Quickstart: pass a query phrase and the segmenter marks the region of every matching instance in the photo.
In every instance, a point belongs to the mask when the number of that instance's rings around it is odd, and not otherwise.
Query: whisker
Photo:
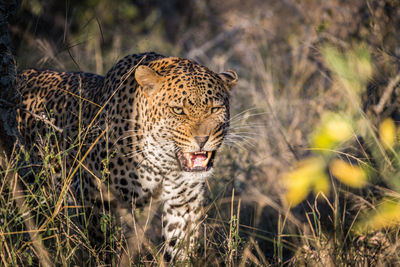
[[[233,129],[250,128],[263,128],[267,126],[267,124],[244,124],[232,125],[232,123],[229,127],[229,129]]]
[[[257,136],[262,136],[262,134],[253,132],[246,132],[243,131],[239,132],[229,132],[228,135],[231,134],[242,135]]]
[[[252,107],[254,108],[250,108],[243,111],[233,116],[229,121],[230,121],[243,114],[246,112],[253,110],[259,109],[256,107]]]
[[[239,143],[246,143],[252,146],[256,146],[252,143],[256,143],[256,139],[251,137],[236,136],[234,137],[226,137],[228,138],[224,139],[224,142]]]
[[[248,149],[247,149],[240,144],[236,143],[225,143],[223,144],[230,148],[238,148],[239,150],[248,151]]]
[[[143,155],[144,153],[144,151],[140,151],[142,152],[129,153],[126,155],[124,156],[127,158],[133,158],[139,155]]]
[[[230,119],[229,122],[235,123],[240,121],[243,120],[247,119],[251,117],[267,114],[269,114],[272,112],[259,112],[261,113],[257,113],[249,114],[250,115],[245,114],[240,117],[234,119]]]
[[[247,140],[239,140],[241,141],[229,142],[224,142],[227,144],[231,144],[233,146],[239,145],[243,145],[247,147],[247,146],[249,147],[256,148],[256,145],[254,143]]]
[[[257,136],[248,136],[244,135],[232,134],[232,133],[226,137],[229,138],[235,138],[248,139],[255,140]]]
[[[137,141],[135,142],[134,142],[126,144],[126,146],[130,147],[139,145],[141,142]]]

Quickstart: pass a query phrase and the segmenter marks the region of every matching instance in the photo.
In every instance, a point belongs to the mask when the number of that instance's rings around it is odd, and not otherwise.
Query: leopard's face
[[[154,153],[158,153],[174,157],[178,169],[183,172],[206,172],[211,170],[213,166],[213,161],[217,150],[220,146],[229,127],[229,95],[231,87],[236,83],[237,77],[235,72],[228,72],[217,74],[188,60],[179,59],[178,64],[174,63],[172,68],[167,72],[163,73],[162,68],[158,73],[151,68],[144,66],[139,67],[135,76],[145,95],[147,102],[147,110],[152,111],[147,114],[147,128],[157,146],[152,147]]]
[[[173,140],[177,149],[176,155],[181,167],[183,171],[207,171],[211,169],[213,165],[213,161],[217,150],[220,146],[228,128],[229,124],[229,102],[223,95],[212,97],[208,97],[206,92],[202,92],[198,95],[194,92],[188,97],[182,97],[182,101],[173,101],[168,105],[169,113],[168,111],[169,119],[176,126],[171,129]],[[198,108],[194,108],[196,101],[198,102]]]

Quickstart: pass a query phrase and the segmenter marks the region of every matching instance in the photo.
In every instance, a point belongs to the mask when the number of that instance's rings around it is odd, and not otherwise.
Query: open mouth
[[[215,156],[215,151],[206,151],[190,152],[186,152],[178,151],[177,153],[177,157],[181,167],[183,171],[192,172],[208,171],[208,170],[212,168],[213,160]]]

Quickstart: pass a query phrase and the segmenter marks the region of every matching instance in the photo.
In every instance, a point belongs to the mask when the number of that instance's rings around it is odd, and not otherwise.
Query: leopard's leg
[[[107,223],[108,227],[99,231],[100,227],[97,227],[97,233],[101,234],[97,238],[102,237],[103,241],[104,251],[113,251],[113,253],[102,253],[107,256],[105,262],[110,264],[115,263],[119,266],[132,266],[144,252],[144,247],[149,247],[150,244],[145,235],[145,229],[143,229],[137,220],[135,214],[136,205],[132,203],[131,205],[126,205],[126,203],[121,203],[121,200],[115,195],[103,188],[96,200],[90,200],[94,204],[92,208],[92,222],[99,221],[94,218],[107,218],[107,220],[99,224],[104,226],[104,223]],[[99,185],[99,187],[104,187],[103,185]],[[97,244],[102,245],[98,241]]]
[[[149,245],[148,241],[145,235],[145,228],[144,230],[137,220],[134,212],[135,208],[133,207],[130,209],[119,207],[117,210],[119,216],[119,221],[122,228],[123,239],[124,247],[122,248],[119,266],[131,266],[140,259],[139,258],[144,251],[144,247]]]
[[[199,238],[203,214],[204,187],[204,183],[192,182],[194,183],[184,183],[173,191],[169,196],[165,196],[162,216],[163,232],[163,236],[166,242],[166,258],[174,261],[186,259],[196,252],[198,238]]]

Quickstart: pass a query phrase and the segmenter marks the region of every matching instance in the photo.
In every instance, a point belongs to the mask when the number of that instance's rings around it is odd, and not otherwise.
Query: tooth
[[[206,151],[208,152],[204,152],[204,154],[207,154],[207,158],[203,161],[202,165],[205,169],[206,168],[209,161],[211,157],[211,153],[213,152]]]
[[[191,169],[193,168],[194,162],[191,160],[189,160],[189,164]]]
[[[207,167],[208,161],[208,159],[207,159],[203,161],[202,165],[203,167]]]
[[[192,169],[193,168],[193,164],[195,163],[193,163],[191,155],[193,153],[187,152],[189,153],[185,153],[186,155],[187,160],[189,164],[189,168]]]

